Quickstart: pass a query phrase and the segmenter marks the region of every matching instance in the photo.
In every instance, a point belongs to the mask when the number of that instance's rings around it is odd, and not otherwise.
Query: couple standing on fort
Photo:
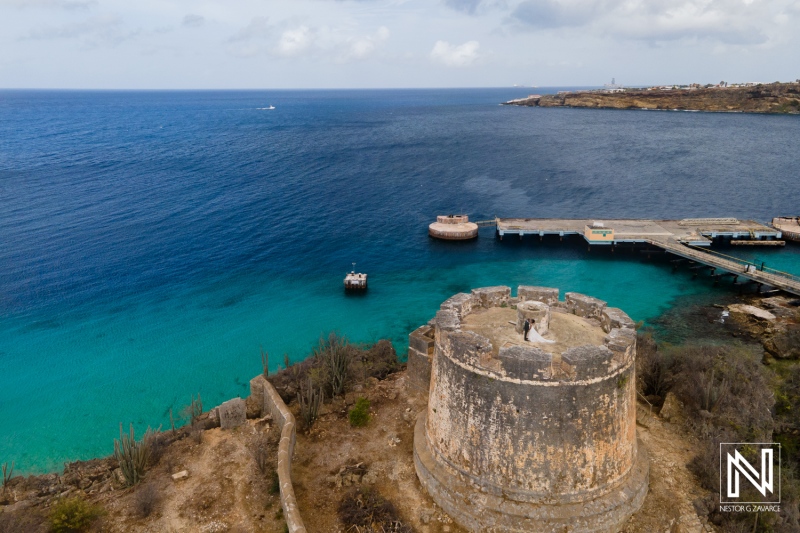
[[[526,318],[523,327],[523,339],[526,341],[536,343],[553,343],[556,342],[552,340],[548,340],[541,336],[535,328],[535,319]]]

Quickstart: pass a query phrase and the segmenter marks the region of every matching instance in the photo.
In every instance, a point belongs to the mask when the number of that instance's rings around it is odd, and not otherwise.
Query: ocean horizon
[[[625,310],[634,320],[652,324],[675,307],[713,303],[733,296],[731,288],[635,255],[588,250],[580,239],[495,239],[492,228],[482,229],[478,240],[462,243],[434,241],[427,236],[427,226],[438,214],[465,213],[475,220],[494,217],[678,219],[692,217],[734,217],[768,222],[774,216],[798,215],[795,183],[800,171],[800,118],[794,116],[501,107],[501,102],[553,87],[484,89],[242,90],[0,90],[0,359],[4,369],[0,398],[0,463],[14,461],[20,474],[59,471],[64,462],[111,454],[120,423],[138,429],[168,427],[170,409],[176,414],[199,392],[206,408],[248,393],[248,380],[261,371],[260,350],[269,352],[271,369],[306,358],[320,338],[333,330],[360,344],[388,338],[403,356],[408,333],[431,318],[442,301],[458,292],[489,285],[544,285],[593,295]],[[800,275],[800,246],[790,243],[783,249],[725,250]],[[353,263],[371,279],[367,295],[346,296],[341,281]]]

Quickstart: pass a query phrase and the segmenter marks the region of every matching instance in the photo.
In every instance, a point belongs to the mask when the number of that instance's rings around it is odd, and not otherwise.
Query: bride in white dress
[[[532,321],[529,332],[528,331],[527,341],[533,343],[555,343],[555,340],[548,340],[541,336],[535,328],[535,321]]]

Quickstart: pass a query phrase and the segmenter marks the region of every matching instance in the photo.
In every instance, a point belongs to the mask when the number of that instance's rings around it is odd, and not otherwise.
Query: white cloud
[[[446,41],[438,40],[430,53],[430,59],[435,62],[448,66],[455,67],[465,67],[474,63],[479,57],[478,50],[480,46],[478,41],[469,41],[457,46],[452,45]]]
[[[380,26],[374,33],[365,35],[353,35],[352,28],[344,27],[313,26],[308,24],[293,25],[289,26],[285,21],[272,25],[266,17],[256,17],[246,26],[237,32],[227,40],[227,53],[240,57],[252,57],[258,55],[270,55],[287,58],[312,57],[332,60],[339,63],[365,59],[373,55],[389,38],[391,32],[384,26]]]
[[[345,43],[345,51],[340,55],[339,59],[345,61],[353,59],[357,60],[364,59],[373,54],[376,49],[389,39],[390,33],[389,29],[382,25],[374,34],[358,38],[350,38]]]
[[[792,11],[794,0],[523,0],[515,5],[510,14],[507,23],[519,29],[538,30],[550,30],[566,28],[580,28],[606,38],[633,39],[654,42],[682,40],[704,40],[721,43],[746,45],[764,43],[776,34],[776,18]]]
[[[298,27],[286,30],[282,33],[277,44],[275,51],[278,55],[286,57],[291,57],[300,55],[309,50],[313,45],[315,38],[314,32],[307,26],[303,25]]]

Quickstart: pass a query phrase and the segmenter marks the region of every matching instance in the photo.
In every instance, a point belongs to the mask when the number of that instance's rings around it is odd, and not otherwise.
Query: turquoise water
[[[169,426],[169,408],[177,414],[192,394],[200,392],[207,407],[237,395],[246,396],[248,379],[260,372],[260,348],[269,352],[272,369],[282,363],[285,352],[293,362],[305,357],[319,337],[334,329],[356,342],[370,342],[389,337],[399,351],[405,350],[407,333],[430,319],[442,301],[455,293],[479,286],[537,284],[594,295],[626,310],[635,321],[657,316],[679,298],[709,298],[716,292],[707,280],[693,280],[687,271],[672,274],[668,264],[644,261],[635,254],[586,254],[580,245],[565,244],[561,250],[526,242],[501,262],[475,256],[462,264],[434,270],[394,271],[372,277],[368,296],[347,298],[341,290],[341,275],[303,279],[263,277],[257,274],[221,278],[207,286],[145,295],[139,298],[63,313],[56,323],[43,323],[31,328],[29,320],[4,322],[0,335],[15,342],[3,342],[8,371],[21,386],[6,388],[2,394],[4,402],[25,407],[4,412],[5,428],[0,447],[15,459],[20,471],[57,470],[64,461],[111,453],[118,422],[133,422],[137,428]],[[481,239],[493,239],[491,232],[484,231]]]
[[[322,335],[334,329],[357,343],[389,338],[402,355],[409,332],[431,318],[442,301],[457,292],[488,285],[547,285],[597,296],[626,311],[635,321],[654,319],[677,303],[710,302],[731,294],[724,282],[716,289],[708,279],[631,252],[587,251],[582,239],[496,241],[490,228],[472,243],[443,243],[427,238],[426,226],[437,214],[466,211],[476,219],[498,216],[645,218],[732,216],[765,220],[797,209],[792,193],[799,168],[800,124],[794,117],[507,108],[496,103],[525,94],[512,89],[430,91],[280,91],[167,93],[0,91],[0,380],[0,463],[14,460],[20,473],[59,470],[63,462],[110,454],[119,424],[135,423],[137,430],[168,425],[170,408],[177,413],[199,392],[207,408],[246,392],[249,379],[261,371],[260,348],[269,351],[271,367],[304,358]],[[766,258],[766,265],[800,274],[800,246],[779,250],[734,250]],[[341,282],[352,261],[370,275],[370,290],[365,296],[345,296]],[[752,185],[765,174],[778,194],[752,194]],[[272,103],[276,111],[258,110]]]

